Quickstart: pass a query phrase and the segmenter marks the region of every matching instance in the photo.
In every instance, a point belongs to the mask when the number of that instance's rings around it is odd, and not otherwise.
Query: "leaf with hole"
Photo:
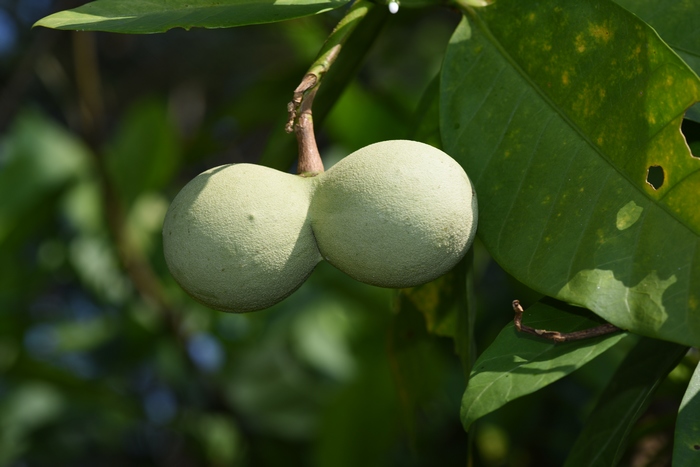
[[[172,0],[167,2],[150,0],[97,0],[74,9],[58,12],[37,21],[34,26],[40,26],[57,29],[89,31],[99,31],[136,34],[159,33],[178,27],[188,29],[192,27],[221,28],[276,22],[325,12],[345,5],[349,0],[288,0],[284,1],[276,0]]]
[[[461,163],[475,184],[480,203],[479,235],[494,258],[511,274],[536,291],[588,308],[617,326],[640,334],[692,345],[700,344],[700,160],[692,156],[679,129],[685,110],[700,98],[700,79],[645,23],[611,1],[579,1],[549,0],[538,3],[502,0],[473,14],[473,29],[464,19],[453,35],[443,64],[441,88],[441,129],[444,149]]]
[[[474,365],[461,405],[461,420],[466,430],[477,419],[500,408],[508,402],[536,391],[558,380],[576,370],[622,340],[632,338],[629,334],[621,332],[591,339],[560,343],[555,343],[516,331],[513,322],[504,328],[494,341],[479,357]],[[575,314],[540,302],[528,308],[524,314],[523,322],[535,328],[570,332],[590,328],[600,324],[590,313],[580,310],[582,314]]]

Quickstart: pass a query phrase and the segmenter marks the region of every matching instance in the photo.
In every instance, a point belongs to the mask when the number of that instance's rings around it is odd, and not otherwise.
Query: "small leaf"
[[[647,407],[656,388],[676,365],[687,351],[687,347],[659,340],[644,338],[633,348],[619,367],[602,395],[570,453],[565,467],[587,466],[608,466],[617,465],[624,452],[628,436],[635,422]]]
[[[700,419],[697,414],[700,414],[700,365],[698,365],[695,370],[682,401],[680,407],[676,424],[673,454],[673,465],[680,467],[700,464]]]
[[[34,25],[57,29],[112,32],[138,34],[163,32],[178,27],[189,29],[193,27],[221,28],[281,21],[325,12],[345,5],[350,0],[222,0],[218,1],[206,0],[172,0],[168,1],[144,0],[98,0],[73,9],[55,13],[40,20]]]
[[[474,365],[467,387],[462,400],[461,415],[462,422],[466,430],[477,419],[500,408],[508,402],[536,391],[558,380],[574,371],[622,340],[630,338],[628,334],[622,332],[596,338],[557,344],[546,340],[517,332],[512,322],[504,328],[494,341],[479,357]],[[523,322],[535,328],[568,332],[594,327],[600,324],[590,313],[582,314],[569,313],[540,302],[525,310]]]

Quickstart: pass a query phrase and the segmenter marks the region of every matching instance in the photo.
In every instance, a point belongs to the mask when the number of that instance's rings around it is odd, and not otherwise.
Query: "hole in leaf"
[[[656,190],[657,190],[663,185],[665,176],[663,168],[660,166],[650,166],[647,173],[647,177],[646,182],[650,185]]]
[[[700,106],[696,104],[696,105],[690,108],[686,114],[686,116],[681,125],[681,131],[691,152],[691,156],[695,158],[700,158],[700,121]],[[699,110],[695,110],[695,114],[691,114],[691,110],[695,109],[697,106]]]

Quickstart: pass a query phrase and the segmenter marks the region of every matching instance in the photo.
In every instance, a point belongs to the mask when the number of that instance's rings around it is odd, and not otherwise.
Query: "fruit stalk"
[[[285,128],[288,133],[295,132],[298,142],[299,156],[297,173],[303,176],[314,176],[324,171],[323,164],[316,143],[313,126],[312,107],[314,98],[324,76],[336,59],[347,40],[360,22],[374,6],[366,0],[357,0],[334,29],[324,44],[316,59],[294,92],[292,101],[288,105],[289,118]]]

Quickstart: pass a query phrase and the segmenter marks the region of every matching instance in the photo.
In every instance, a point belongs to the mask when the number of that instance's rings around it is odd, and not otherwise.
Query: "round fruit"
[[[244,312],[266,308],[286,298],[305,281],[321,258],[316,245],[307,214],[314,183],[309,179],[250,164],[235,164],[213,168],[199,175],[185,186],[173,201],[166,215],[163,230],[164,253],[169,269],[179,285],[194,298],[209,307],[223,311]]]
[[[311,201],[310,214],[318,247],[324,258],[336,267],[359,281],[383,287],[407,287],[422,284],[440,276],[452,268],[464,256],[475,236],[477,217],[477,202],[470,180],[460,165],[445,153],[431,146],[414,141],[396,140],[372,144],[349,155],[323,174],[316,177],[318,184]]]

